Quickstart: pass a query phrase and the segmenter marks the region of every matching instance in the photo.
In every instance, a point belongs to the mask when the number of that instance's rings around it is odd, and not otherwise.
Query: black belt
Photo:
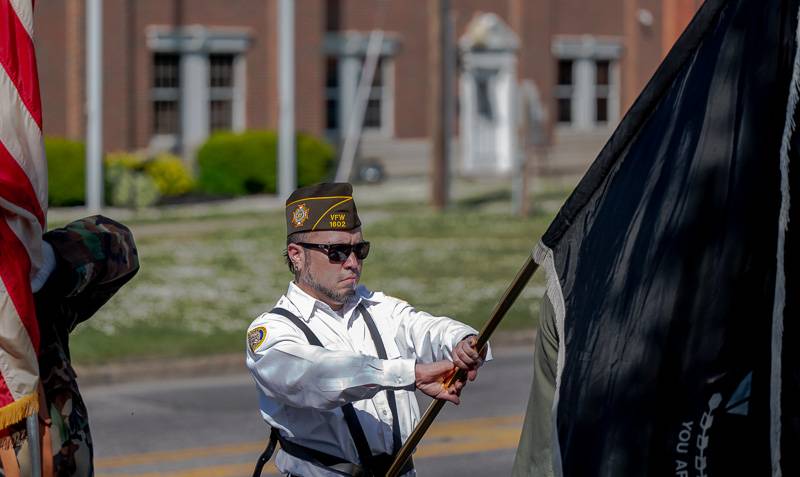
[[[371,456],[368,470],[360,465],[348,461],[342,458],[309,448],[287,440],[275,429],[276,437],[283,451],[294,457],[318,466],[324,467],[348,476],[357,477],[365,477],[370,476],[381,477],[386,475],[396,456],[384,453]],[[413,469],[413,462],[410,458],[400,471],[401,475]]]
[[[347,476],[358,477],[372,476],[377,477],[385,476],[395,459],[395,455],[385,454],[371,455],[369,465],[370,471],[365,470],[362,466],[348,461],[340,457],[332,455],[291,442],[284,438],[277,429],[273,428],[271,432],[267,447],[258,460],[253,476],[260,477],[263,467],[270,459],[279,441],[282,450],[293,457],[303,460],[315,465],[327,468]],[[413,459],[409,458],[399,472],[401,476],[414,468]]]

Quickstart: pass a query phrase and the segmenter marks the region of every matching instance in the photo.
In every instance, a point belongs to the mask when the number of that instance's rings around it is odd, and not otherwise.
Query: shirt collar
[[[299,312],[301,317],[304,321],[308,322],[313,314],[315,308],[317,304],[317,300],[309,295],[293,282],[290,281],[286,296]]]
[[[289,285],[286,296],[299,312],[302,319],[307,322],[311,319],[316,307],[322,307],[330,309],[328,305],[321,301],[316,299],[308,294],[292,281]],[[349,303],[346,304],[344,308],[345,312],[343,316],[347,317],[352,314],[352,310],[356,308],[361,301],[370,302],[374,301],[371,298],[373,294],[365,286],[361,285],[357,288],[356,293]]]

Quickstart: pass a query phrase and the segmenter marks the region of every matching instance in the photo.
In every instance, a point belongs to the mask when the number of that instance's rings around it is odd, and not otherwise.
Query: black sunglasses
[[[354,244],[341,244],[343,243],[331,244],[301,243],[296,244],[309,249],[316,249],[325,252],[332,263],[342,263],[347,260],[351,253],[355,253],[356,259],[363,260],[368,256],[370,248],[370,242],[366,241]]]

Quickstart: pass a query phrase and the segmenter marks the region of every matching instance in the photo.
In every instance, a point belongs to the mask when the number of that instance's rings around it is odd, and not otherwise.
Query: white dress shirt
[[[303,320],[323,344],[324,348],[309,344],[303,332],[284,316],[267,312],[255,319],[248,329],[248,337],[256,338],[248,344],[247,363],[257,386],[262,416],[269,425],[280,430],[284,437],[297,444],[358,463],[358,454],[340,408],[350,401],[356,410],[373,454],[392,453],[392,416],[384,389],[395,389],[402,440],[406,440],[419,420],[419,410],[415,395],[415,364],[452,359],[452,350],[460,340],[477,332],[473,328],[446,317],[437,317],[417,310],[404,301],[359,286],[354,297],[337,313],[326,304],[313,298],[291,282],[287,292],[276,304]],[[280,471],[310,477],[331,477],[342,475],[278,451],[275,462]],[[360,302],[365,306],[382,336],[388,359],[379,359],[364,319],[356,308]]]

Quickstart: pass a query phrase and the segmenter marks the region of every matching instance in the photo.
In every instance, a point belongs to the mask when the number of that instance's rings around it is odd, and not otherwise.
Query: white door
[[[475,132],[475,169],[494,171],[497,166],[497,130],[498,126],[497,93],[497,71],[488,69],[477,69],[474,74],[475,82],[475,109],[476,113]]]

